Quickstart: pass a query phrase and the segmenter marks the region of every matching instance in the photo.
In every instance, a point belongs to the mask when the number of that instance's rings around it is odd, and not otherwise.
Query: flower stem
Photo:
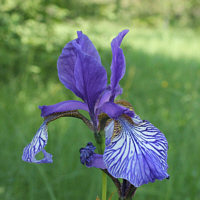
[[[107,186],[107,177],[106,172],[105,174],[102,170],[102,200],[106,200]]]

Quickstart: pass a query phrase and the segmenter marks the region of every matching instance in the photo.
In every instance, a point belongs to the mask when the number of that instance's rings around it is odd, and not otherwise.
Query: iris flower
[[[35,135],[31,143],[24,148],[22,160],[32,163],[52,163],[52,155],[46,152],[43,148],[46,146],[48,137],[47,128],[48,123],[61,117],[75,117],[81,119],[94,133],[99,154],[94,153],[95,148],[92,143],[88,143],[87,147],[80,149],[82,164],[86,163],[86,167],[95,167],[100,168],[115,178],[121,178],[127,181],[136,187],[155,181],[157,179],[161,180],[170,176],[167,173],[167,157],[168,143],[163,133],[149,122],[145,120],[141,120],[139,116],[135,114],[134,110],[131,104],[123,100],[114,101],[116,97],[122,94],[122,89],[118,83],[124,75],[126,66],[123,51],[120,47],[122,40],[129,30],[123,30],[111,41],[112,56],[110,84],[107,86],[107,76],[105,68],[101,65],[101,59],[98,52],[88,37],[78,30],[78,38],[71,41],[64,47],[61,54],[58,59],[57,66],[59,78],[66,88],[71,91],[83,101],[72,100],[64,101],[53,105],[45,106],[40,106],[41,111],[41,115],[44,119],[44,121]],[[83,116],[78,110],[85,110],[90,114],[90,120]],[[41,151],[44,153],[44,158],[40,160],[35,159],[35,155]],[[105,136],[105,144],[102,142]]]

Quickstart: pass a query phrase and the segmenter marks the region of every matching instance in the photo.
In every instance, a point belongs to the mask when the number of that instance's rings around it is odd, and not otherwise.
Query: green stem
[[[106,200],[107,186],[107,176],[102,170],[102,200]]]

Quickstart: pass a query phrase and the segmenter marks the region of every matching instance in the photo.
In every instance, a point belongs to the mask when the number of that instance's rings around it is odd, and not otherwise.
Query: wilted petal
[[[155,179],[161,180],[170,176],[167,173],[167,156],[168,144],[166,139],[163,133],[162,133],[148,121],[143,121],[139,124],[132,123],[128,120],[121,116],[116,123],[120,123],[114,131],[114,122],[111,122],[105,130],[106,134],[106,141],[107,145],[104,152],[104,162],[106,165],[109,173],[116,178],[122,178],[127,180],[136,187],[155,181]],[[136,122],[140,121],[139,117],[136,115],[132,120]]]
[[[97,148],[90,142],[88,142],[86,147],[82,148],[79,150],[80,154],[80,160],[83,165],[86,163],[90,163],[92,160],[92,155],[94,154],[94,150]]]
[[[113,54],[111,66],[111,84],[112,92],[111,99],[109,100],[114,101],[115,92],[120,80],[121,80],[125,73],[126,66],[125,59],[123,52],[123,51],[120,47],[122,41],[124,37],[128,32],[128,30],[123,30],[123,31],[119,33],[117,37],[113,39],[113,40],[111,43],[112,54]]]
[[[98,154],[94,153],[94,150],[97,148],[90,142],[89,142],[86,147],[80,149],[80,160],[83,165],[86,163],[86,167],[90,168],[93,167],[102,169],[106,169],[106,167],[103,161],[103,155]]]
[[[116,104],[112,102],[107,102],[105,103],[100,107],[101,111],[105,113],[111,118],[117,120],[122,114],[126,114],[131,117],[135,116],[134,115],[134,112],[129,110],[129,109],[120,105]]]
[[[51,163],[53,162],[52,157],[52,155],[48,153],[44,150],[43,149],[46,146],[48,138],[47,126],[47,122],[50,120],[45,120],[36,133],[33,139],[30,144],[25,147],[23,151],[22,160],[27,162],[40,164],[41,163]],[[37,160],[35,157],[35,155],[39,153],[42,149],[43,154],[44,154],[44,158],[41,160]]]
[[[41,110],[41,115],[42,117],[46,117],[47,116],[55,113],[64,112],[72,110],[80,110],[78,109],[84,110],[89,112],[88,106],[84,103],[79,101],[73,100],[67,100],[69,101],[64,101],[53,105],[45,106],[39,106],[39,107]]]
[[[100,96],[103,91],[105,90],[107,82],[107,76],[105,68],[93,57],[83,53],[79,52],[78,55],[74,73],[76,81],[76,86],[77,88],[83,96],[83,100],[87,103],[90,111],[90,113],[94,112],[94,107],[97,100]]]

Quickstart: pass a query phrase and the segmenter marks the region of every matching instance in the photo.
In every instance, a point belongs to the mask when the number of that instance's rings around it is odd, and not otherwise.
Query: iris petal
[[[64,84],[66,88],[71,90],[74,94],[82,99],[83,98],[81,93],[80,93],[76,87],[76,81],[74,75],[74,69],[77,58],[77,49],[80,49],[80,46],[78,45],[76,40],[74,40],[70,42],[66,44],[66,45],[62,50],[62,52],[58,59],[57,63],[58,75],[60,81]]]
[[[107,145],[104,152],[104,162],[108,168],[109,173],[116,178],[122,178],[127,180],[136,187],[155,181],[155,179],[161,180],[170,176],[167,173],[167,156],[168,144],[166,139],[163,133],[162,133],[148,121],[143,121],[141,122],[139,117],[136,114],[132,119],[133,123],[122,117],[120,117],[118,121],[121,129],[119,134],[112,139],[111,137],[111,133],[114,129],[114,123],[111,124],[105,129],[106,133],[106,143]],[[139,124],[135,124],[134,122],[140,122]]]
[[[111,66],[111,84],[112,92],[110,100],[113,101],[114,101],[115,91],[119,83],[119,82],[123,77],[125,73],[126,67],[125,58],[123,52],[123,51],[120,47],[122,41],[124,37],[128,32],[128,30],[123,30],[123,31],[119,33],[117,37],[113,39],[113,40],[111,43],[112,54],[113,54]]]
[[[105,103],[100,107],[101,111],[105,113],[111,118],[117,120],[119,116],[120,117],[122,114],[126,114],[131,117],[135,116],[134,115],[134,112],[129,110],[129,109],[120,105],[116,104],[112,102],[107,102]]]
[[[89,38],[80,31],[76,33],[78,34],[78,38],[66,44],[64,48],[63,47],[62,52],[58,59],[57,64],[58,74],[60,81],[64,84],[67,89],[69,89],[82,99],[84,98],[80,91],[77,89],[76,85],[76,81],[77,81],[74,74],[75,66],[75,65],[77,61],[77,54],[79,50],[81,53],[89,55],[94,58],[97,62],[101,63],[101,60],[97,50]]]
[[[53,162],[52,159],[52,155],[48,153],[44,150],[45,145],[46,146],[48,138],[47,126],[50,122],[62,117],[75,117],[81,119],[88,127],[92,129],[92,125],[91,125],[89,120],[82,115],[76,110],[74,110],[70,111],[62,112],[50,115],[44,118],[44,121],[36,133],[30,144],[29,144],[25,147],[23,151],[22,160],[23,160],[27,162],[31,162],[40,164],[41,163],[49,163]],[[43,159],[38,161],[35,157],[40,151],[42,151],[44,155],[44,157]]]
[[[42,106],[39,106],[39,107],[41,110],[41,115],[42,117],[46,117],[47,116],[55,113],[64,112],[72,110],[77,110],[81,109],[87,111],[89,111],[88,106],[84,103],[80,101],[72,100],[67,100],[69,101],[64,101],[53,105],[45,106],[46,105]]]
[[[78,35],[77,42],[80,46],[81,47],[81,51],[92,56],[92,57],[96,58],[96,60],[100,63],[101,63],[101,59],[99,54],[92,42],[88,37],[89,36],[85,35],[80,31],[77,32]]]
[[[112,86],[108,85],[105,90],[101,95],[99,99],[98,100],[98,101],[95,106],[96,108],[96,109],[102,106],[104,103],[109,101],[111,94],[111,87]],[[115,91],[115,95],[114,98],[118,97],[117,96],[122,94],[123,90],[120,86],[121,85],[118,85]]]
[[[30,144],[25,147],[23,151],[22,160],[28,162],[32,163],[33,162],[38,164],[43,163],[51,163],[53,162],[52,157],[52,155],[46,152],[43,148],[46,146],[48,138],[47,126],[47,122],[50,120],[45,120],[36,133],[33,139]],[[44,158],[40,160],[37,160],[35,157],[35,155],[39,153],[41,151],[42,151],[44,155]]]
[[[87,54],[83,54],[83,53],[79,51],[75,68],[74,75],[76,79],[76,86],[83,96],[83,99],[87,104],[89,108],[90,113],[94,112],[94,107],[96,102],[100,96],[103,91],[105,90],[107,83],[107,76],[105,68],[93,57]]]

